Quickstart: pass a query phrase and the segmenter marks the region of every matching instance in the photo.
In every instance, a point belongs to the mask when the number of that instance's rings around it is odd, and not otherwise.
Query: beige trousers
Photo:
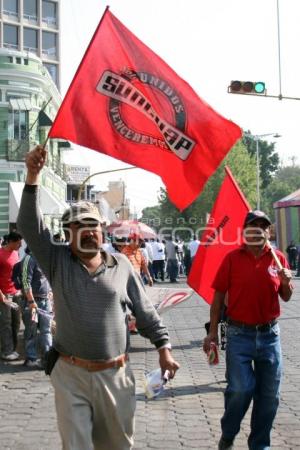
[[[136,403],[135,396],[135,381],[129,363],[120,368],[113,368],[96,372],[89,372],[85,369],[70,364],[59,358],[51,374],[51,379],[55,392],[55,400],[58,424],[64,450],[131,450],[133,445],[134,415]]]

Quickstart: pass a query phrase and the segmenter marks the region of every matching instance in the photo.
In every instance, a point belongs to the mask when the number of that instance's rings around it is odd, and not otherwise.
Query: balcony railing
[[[4,41],[3,46],[6,48],[18,49],[18,44],[7,43],[5,42]]]
[[[36,15],[32,15],[24,13],[23,16],[23,20],[24,18],[27,22],[34,23],[34,24],[37,23],[38,17]]]
[[[63,179],[64,179],[64,165],[62,162],[60,157],[58,156],[52,156],[51,158],[47,158],[46,163],[46,165],[54,171],[54,173],[55,173]]]
[[[49,60],[57,60],[57,51],[56,47],[52,47],[54,48],[44,49],[42,49],[42,57]]]
[[[8,16],[11,18],[16,18],[17,20],[19,13],[16,11],[7,10],[3,9],[3,15]]]
[[[7,160],[10,161],[24,161],[26,153],[37,144],[37,141],[35,141],[31,139],[26,139],[20,140],[8,139],[7,142]]]
[[[31,52],[29,53],[37,54],[38,52],[38,48],[34,47],[32,47],[24,45],[24,51]]]
[[[43,17],[42,19],[43,25],[45,25],[50,28],[56,28],[57,26],[57,21],[55,17]]]

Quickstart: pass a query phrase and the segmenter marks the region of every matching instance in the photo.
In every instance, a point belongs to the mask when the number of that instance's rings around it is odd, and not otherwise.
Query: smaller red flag
[[[246,213],[250,210],[250,206],[239,187],[230,170],[226,167],[226,174],[212,210],[210,218],[201,238],[201,242],[188,277],[188,283],[207,303],[211,304],[213,299],[214,290],[211,286],[221,263],[226,254],[240,245],[241,241],[241,234]]]

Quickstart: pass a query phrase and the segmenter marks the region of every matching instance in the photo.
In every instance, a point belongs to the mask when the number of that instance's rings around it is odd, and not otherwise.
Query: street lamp
[[[256,192],[257,204],[256,206],[259,211],[260,207],[260,166],[259,145],[259,140],[264,137],[273,136],[274,138],[278,138],[282,136],[277,133],[270,133],[258,135],[253,135],[246,133],[243,134],[256,142]]]
[[[110,170],[94,173],[85,178],[81,184],[78,192],[78,196],[77,200],[80,201],[82,196],[83,189],[84,189],[87,182],[88,181],[93,177],[97,175],[100,175],[115,172],[134,169],[138,168],[136,167],[130,167],[132,166],[124,168]]]

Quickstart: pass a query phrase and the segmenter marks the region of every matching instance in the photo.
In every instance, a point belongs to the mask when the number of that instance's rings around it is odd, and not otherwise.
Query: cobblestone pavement
[[[224,354],[220,351],[220,365],[209,367],[201,348],[205,334],[204,325],[209,315],[209,306],[195,294],[191,299],[166,313],[163,318],[171,334],[174,355],[181,365],[176,377],[172,382],[168,383],[163,394],[155,400],[145,400],[143,392],[143,372],[158,367],[157,351],[141,336],[132,336],[131,363],[137,380],[137,400],[135,449],[175,450],[180,449],[216,449],[220,433],[219,421],[223,411],[224,369]],[[22,366],[22,360],[11,364],[0,362],[0,450],[59,450],[61,446],[56,423],[53,392],[49,379],[43,372],[26,369]],[[283,352],[285,366],[281,397],[281,404],[276,419],[272,436],[272,450],[300,449],[300,402],[299,398],[300,386],[300,342],[299,338],[300,328],[299,302],[300,298],[300,280],[295,280],[295,292],[292,300],[286,304],[282,303],[282,315],[280,321]],[[249,429],[249,413],[244,420],[235,446],[236,450],[247,449],[246,440]],[[180,284],[175,287],[185,286]]]

